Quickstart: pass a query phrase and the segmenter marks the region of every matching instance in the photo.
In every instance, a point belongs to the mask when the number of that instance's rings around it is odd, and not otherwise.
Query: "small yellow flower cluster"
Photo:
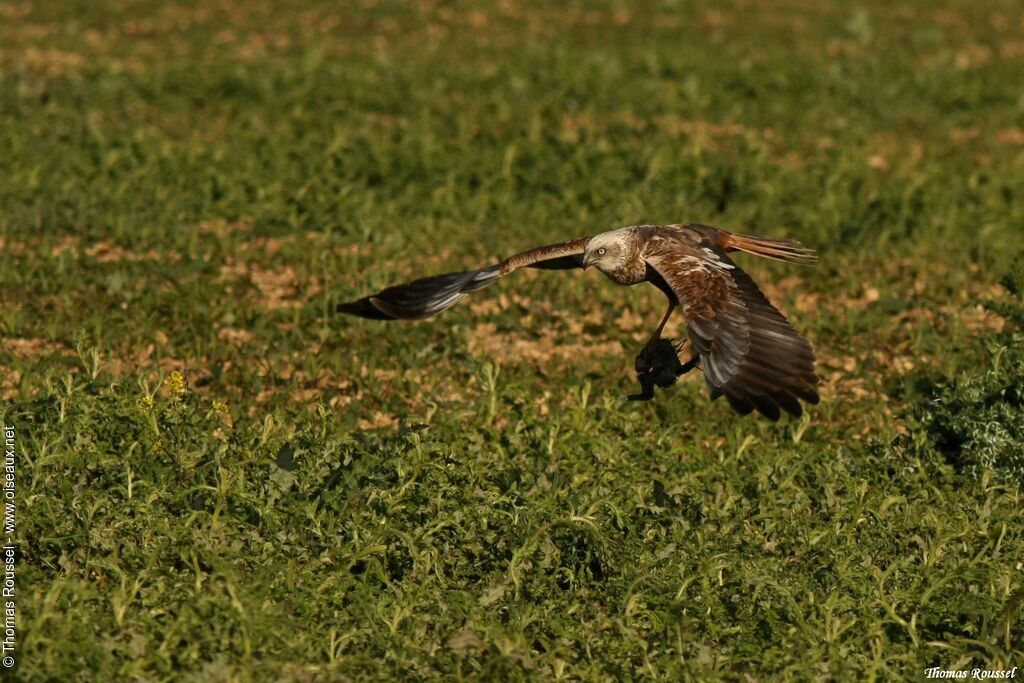
[[[229,414],[228,406],[223,401],[214,400],[212,406],[213,411],[223,416],[228,416]]]
[[[167,386],[172,397],[181,397],[186,391],[186,381],[183,375],[180,371],[175,370],[170,373],[167,380]]]
[[[137,407],[143,412],[147,412],[153,407],[154,403],[153,397],[148,394],[139,398],[137,402]]]

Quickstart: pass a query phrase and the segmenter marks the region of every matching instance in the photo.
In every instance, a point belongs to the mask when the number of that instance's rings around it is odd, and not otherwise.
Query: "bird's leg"
[[[674,299],[670,299],[667,310],[659,325],[641,351],[641,355],[653,345],[658,340],[669,318],[678,304]]]

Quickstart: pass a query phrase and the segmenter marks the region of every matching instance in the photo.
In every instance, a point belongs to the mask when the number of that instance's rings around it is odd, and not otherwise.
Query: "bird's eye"
[[[606,254],[606,248],[602,247],[597,250],[597,255],[602,256]]]

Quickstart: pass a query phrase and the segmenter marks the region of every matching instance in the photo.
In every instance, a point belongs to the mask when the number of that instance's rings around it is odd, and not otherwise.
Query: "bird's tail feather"
[[[817,255],[815,251],[805,247],[799,241],[786,239],[778,239],[757,235],[730,234],[723,236],[726,249],[742,251],[766,258],[804,265],[814,264],[817,260]]]
[[[452,273],[419,279],[408,283],[387,288],[376,294],[355,301],[339,304],[336,311],[373,319],[396,319],[415,320],[429,317],[449,308],[470,293],[487,286],[501,278],[499,265],[482,269]]]

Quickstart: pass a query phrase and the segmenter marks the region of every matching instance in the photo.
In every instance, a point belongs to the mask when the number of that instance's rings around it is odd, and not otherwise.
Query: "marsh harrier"
[[[449,308],[468,295],[523,267],[553,270],[595,267],[618,285],[653,284],[667,296],[669,309],[636,359],[636,371],[645,393],[637,398],[652,398],[654,383],[667,387],[676,376],[698,365],[704,371],[711,400],[724,395],[737,413],[748,414],[755,409],[775,421],[783,410],[797,417],[802,414],[801,400],[815,405],[819,400],[813,347],[768,300],[753,281],[727,254],[738,251],[792,263],[809,264],[816,260],[815,252],[795,241],[736,234],[701,224],[633,226],[522,252],[486,268],[429,277],[384,289],[376,294],[336,307],[341,312],[379,320],[415,320],[429,317]],[[686,364],[680,364],[675,349],[659,336],[675,308],[682,310],[695,356]]]

